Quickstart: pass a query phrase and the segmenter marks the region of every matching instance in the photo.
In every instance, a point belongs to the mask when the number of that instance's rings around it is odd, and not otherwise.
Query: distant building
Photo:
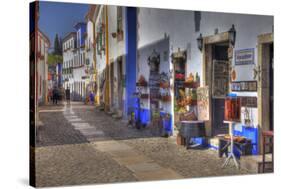
[[[64,88],[70,87],[72,100],[79,101],[85,99],[86,95],[86,87],[85,82],[86,76],[85,65],[86,61],[85,54],[85,39],[86,27],[86,23],[80,22],[73,27],[77,30],[69,34],[63,39],[63,76],[63,84]]]
[[[43,32],[39,30],[38,34],[38,38],[37,42],[38,42],[36,53],[37,59],[37,74],[38,72],[37,79],[38,84],[37,86],[38,102],[39,104],[43,104],[47,103],[48,91],[48,49],[50,45],[50,42],[48,38]]]
[[[70,89],[71,93],[73,93],[74,89],[73,73],[74,61],[74,53],[76,50],[76,32],[70,32],[63,40],[63,59],[62,74],[63,86],[65,89],[68,88]]]
[[[89,94],[90,91],[93,91],[95,93],[97,92],[96,75],[95,76],[96,66],[96,61],[95,57],[96,55],[94,47],[94,25],[95,27],[93,20],[92,21],[93,16],[96,6],[94,5],[92,6],[90,6],[90,8],[88,12],[85,17],[85,18],[87,25],[87,29],[85,35],[85,44],[86,68],[86,74],[87,76],[85,80],[86,88],[86,94]]]

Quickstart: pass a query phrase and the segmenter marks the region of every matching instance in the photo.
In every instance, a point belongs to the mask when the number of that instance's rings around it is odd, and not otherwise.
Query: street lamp
[[[203,45],[203,39],[202,34],[201,32],[198,38],[197,37],[197,42],[198,48],[201,52],[202,51]]]
[[[232,26],[228,32],[229,34],[229,38],[230,42],[232,45],[233,47],[235,45],[236,35],[236,31],[233,23]]]

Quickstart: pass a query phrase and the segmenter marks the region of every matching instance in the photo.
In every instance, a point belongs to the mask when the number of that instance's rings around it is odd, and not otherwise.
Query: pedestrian
[[[68,105],[70,102],[70,90],[68,86],[67,89],[65,91],[65,95],[67,103]]]
[[[49,104],[52,99],[52,89],[49,88],[48,91],[48,102]]]
[[[58,98],[58,89],[55,87],[53,90],[53,104],[57,104]]]
[[[90,90],[90,96],[89,94],[90,99],[90,103],[93,104],[94,104],[95,95],[92,90],[91,92]]]

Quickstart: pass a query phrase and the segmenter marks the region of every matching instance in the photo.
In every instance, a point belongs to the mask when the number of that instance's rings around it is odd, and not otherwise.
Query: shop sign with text
[[[255,49],[253,48],[249,48],[251,49],[246,49],[236,50],[235,53],[235,65],[243,65],[254,64],[254,53]]]

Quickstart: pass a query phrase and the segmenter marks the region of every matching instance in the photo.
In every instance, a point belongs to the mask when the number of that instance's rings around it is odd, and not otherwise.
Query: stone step
[[[240,161],[240,168],[243,169],[247,170],[253,173],[262,173],[262,155],[252,155],[250,156],[241,156]],[[265,161],[266,159],[265,169],[266,171],[264,172],[273,172],[269,170],[272,170],[272,163],[270,163],[272,159],[272,154],[266,154],[266,156]]]

